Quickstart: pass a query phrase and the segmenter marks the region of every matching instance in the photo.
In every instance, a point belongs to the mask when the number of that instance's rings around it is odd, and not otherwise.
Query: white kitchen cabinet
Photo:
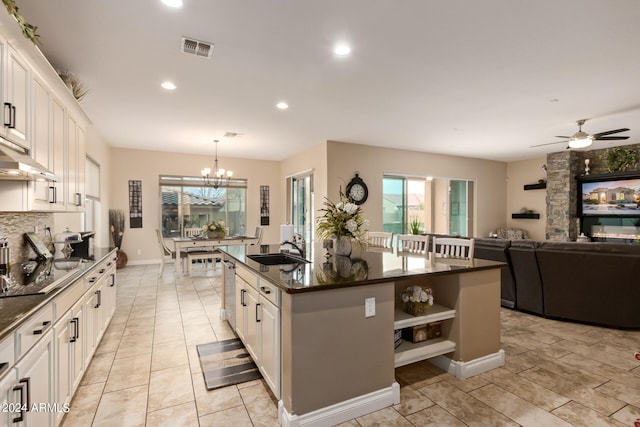
[[[236,265],[236,332],[249,352],[276,398],[280,398],[281,356],[281,334],[280,327],[281,323],[279,290],[275,286],[263,283],[259,278],[241,265]]]
[[[278,398],[280,397],[280,376],[281,354],[280,339],[281,341],[280,330],[280,309],[265,298],[261,298],[261,312],[260,310],[261,337],[260,341],[261,347],[260,354],[261,352],[260,365],[265,380]]]
[[[16,368],[18,379],[17,387],[24,387],[24,395],[30,397],[29,411],[24,412],[24,419],[22,423],[16,423],[12,425],[31,427],[40,427],[55,426],[55,409],[45,406],[54,402],[54,344],[53,333],[50,329],[26,356],[16,364]]]
[[[55,401],[59,409],[70,403],[72,395],[79,385],[88,363],[85,359],[85,338],[86,332],[84,328],[86,319],[83,302],[81,299],[59,319],[54,327],[55,345]],[[65,412],[61,410],[56,412],[56,425],[60,423]],[[72,285],[84,291],[84,283],[80,281]]]
[[[3,108],[4,123],[5,136],[14,142],[19,144],[30,150],[31,146],[29,136],[29,122],[30,94],[29,90],[30,82],[30,68],[28,64],[14,48],[7,44],[7,63],[5,79],[5,94]]]
[[[6,408],[6,411],[0,411],[0,427],[6,427],[14,425],[14,419],[20,417],[21,413],[20,410],[21,403],[19,399],[20,396],[14,391],[14,387],[16,387],[17,379],[17,374],[15,369],[11,368],[4,377],[0,378],[0,404],[2,408]]]
[[[38,76],[34,75],[32,83],[32,156],[37,162],[51,170],[54,162],[54,149],[51,136],[51,120],[50,107],[51,103],[50,96],[47,86]],[[31,209],[44,211],[51,210],[54,206],[56,194],[56,190],[52,183],[45,181],[35,181],[33,184],[33,199]]]

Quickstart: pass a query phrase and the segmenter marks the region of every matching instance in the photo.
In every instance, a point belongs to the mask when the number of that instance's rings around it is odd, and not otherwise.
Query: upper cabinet
[[[39,50],[21,34],[19,27],[10,16],[0,13],[0,46],[0,97],[3,110],[1,136],[26,149],[31,157],[59,177],[60,181],[0,181],[0,211],[84,211],[85,197],[86,130],[90,121],[71,93]]]
[[[4,114],[4,125],[5,135],[11,140],[27,148],[31,148],[29,136],[29,118],[30,96],[29,90],[30,82],[30,68],[25,61],[14,48],[7,44],[6,72],[4,81],[5,95],[3,102]]]

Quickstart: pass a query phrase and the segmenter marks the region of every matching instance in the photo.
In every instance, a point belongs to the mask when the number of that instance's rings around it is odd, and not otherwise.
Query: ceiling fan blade
[[[557,141],[555,142],[548,143],[533,145],[528,148],[531,148],[544,146],[556,144],[568,142],[566,141]]]
[[[614,136],[612,137],[599,137],[593,138],[596,140],[625,140],[629,138],[629,136]]]
[[[554,137],[561,138],[569,139],[572,137],[568,136],[556,136]]]
[[[596,139],[600,139],[599,137],[607,135],[623,132],[631,130],[627,128],[619,128],[621,129],[617,129],[593,134],[593,137]]]

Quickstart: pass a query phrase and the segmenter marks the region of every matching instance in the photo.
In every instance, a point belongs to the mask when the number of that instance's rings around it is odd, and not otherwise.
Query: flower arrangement
[[[123,210],[115,209],[110,209],[109,214],[110,230],[114,245],[118,250],[122,250],[122,243],[125,225],[125,215]]]
[[[416,316],[424,314],[426,310],[432,306],[434,302],[432,290],[429,288],[423,288],[419,286],[410,286],[401,294],[401,298],[405,305],[405,310],[410,314]]]
[[[223,220],[215,220],[203,226],[203,234],[209,235],[210,234],[216,235],[216,236],[221,238],[225,237],[227,233],[227,229]]]
[[[320,210],[325,213],[317,218],[317,227],[316,234],[322,239],[327,239],[344,236],[352,238],[358,241],[363,241],[367,230],[364,229],[370,222],[362,217],[362,208],[354,203],[340,191],[340,202],[334,203],[325,198],[325,208]]]

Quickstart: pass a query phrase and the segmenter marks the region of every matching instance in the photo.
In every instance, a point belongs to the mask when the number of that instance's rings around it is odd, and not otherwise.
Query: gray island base
[[[500,269],[503,263],[476,259],[469,262],[432,260],[421,256],[362,248],[349,258],[351,268],[335,267],[344,260],[325,258],[321,248],[315,246],[308,258],[313,262],[296,265],[263,266],[249,258],[250,253],[278,253],[279,245],[222,248],[227,260],[235,262],[235,284],[225,278],[225,287],[234,286],[234,290],[225,289],[221,316],[229,322],[249,349],[278,402],[279,421],[282,426],[322,426],[338,424],[400,402],[400,386],[395,380],[395,367],[426,359],[459,379],[464,379],[504,365],[505,357],[500,347]],[[400,294],[412,284],[432,288],[436,303],[422,316],[412,316],[404,312]],[[394,330],[437,321],[441,323],[441,337],[417,343],[406,341],[394,349]]]

